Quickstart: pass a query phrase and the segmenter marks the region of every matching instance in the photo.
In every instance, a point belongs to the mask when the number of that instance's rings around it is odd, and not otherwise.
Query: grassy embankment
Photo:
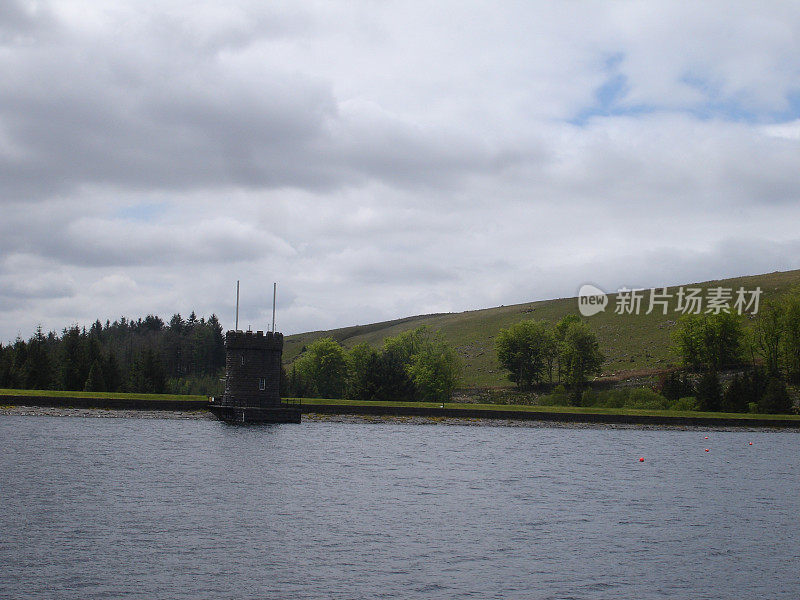
[[[205,396],[193,395],[161,394],[154,394],[110,392],[87,392],[71,391],[49,390],[38,390],[4,389],[0,388],[0,400],[5,396],[55,397],[56,398],[62,397],[114,399],[149,400],[162,401],[166,400],[185,401],[194,401],[203,403],[207,403],[209,399]]]
[[[547,406],[482,404],[464,403],[444,403],[373,401],[362,401],[339,399],[311,399],[303,398],[302,405],[309,407],[316,405],[330,405],[354,408],[356,413],[358,407],[383,407],[461,410],[473,412],[478,411],[503,411],[522,412],[532,415],[539,414],[640,416],[660,418],[720,419],[751,420],[795,422],[800,426],[800,415],[780,415],[683,411],[593,407]],[[196,410],[204,410],[207,406],[207,398],[203,396],[156,394],[82,392],[34,390],[0,389],[0,405],[6,405],[11,398],[28,397],[33,401],[48,398],[80,398],[104,400],[151,401],[155,403],[169,401],[197,403]],[[97,406],[104,407],[101,401]]]
[[[465,312],[414,316],[386,322],[292,335],[285,338],[284,362],[289,364],[297,357],[303,347],[319,337],[331,336],[347,348],[364,341],[378,348],[385,338],[424,325],[440,331],[459,354],[464,366],[462,386],[467,388],[511,385],[496,359],[494,342],[499,330],[525,319],[544,320],[552,324],[567,314],[578,314],[577,298],[562,298]],[[616,295],[611,293],[606,311],[586,319],[598,337],[601,349],[607,358],[602,376],[615,378],[634,373],[669,369],[679,364],[679,359],[673,350],[672,334],[680,313],[672,312],[676,302],[673,297],[667,315],[654,312],[646,316],[647,294],[643,300],[642,315],[615,315]],[[682,287],[698,287],[705,290],[711,287],[762,289],[762,300],[779,297],[800,284],[800,270],[688,284]],[[680,286],[673,286],[667,290],[674,294]]]
[[[402,407],[439,408],[474,411],[510,411],[532,413],[589,415],[593,414],[606,415],[640,416],[721,419],[751,419],[800,422],[800,415],[788,415],[736,413],[638,409],[591,407],[516,405],[479,404],[465,403],[447,403],[409,402],[374,401],[364,401],[337,399],[304,399],[301,400],[304,406],[323,405],[352,406]]]
[[[117,393],[39,390],[0,389],[0,406],[23,405],[71,408],[89,408],[135,410],[180,411],[194,412],[208,410],[208,398],[203,396],[164,394]]]

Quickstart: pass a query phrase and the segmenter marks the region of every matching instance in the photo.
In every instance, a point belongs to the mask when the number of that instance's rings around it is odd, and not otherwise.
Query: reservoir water
[[[301,425],[234,427],[211,421],[4,416],[0,426],[0,598],[280,598],[586,598],[787,598],[800,598],[800,433],[654,430],[597,428],[503,427],[305,422]]]

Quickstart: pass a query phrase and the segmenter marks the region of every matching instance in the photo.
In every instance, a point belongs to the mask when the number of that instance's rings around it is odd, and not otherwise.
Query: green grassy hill
[[[472,311],[414,316],[385,322],[286,336],[283,360],[289,365],[298,355],[304,346],[318,338],[331,336],[347,348],[363,341],[377,347],[381,345],[384,338],[424,325],[440,331],[461,356],[464,366],[463,387],[473,387],[509,385],[506,374],[497,363],[494,347],[494,340],[500,329],[525,319],[544,320],[552,324],[567,314],[579,314],[577,298],[562,298]],[[674,311],[675,299],[670,300],[668,315],[662,315],[659,310],[645,316],[648,295],[642,300],[642,311],[637,315],[615,315],[616,295],[611,293],[606,311],[585,319],[598,335],[601,348],[607,359],[603,370],[603,376],[623,376],[645,370],[663,369],[678,365],[678,359],[673,351],[671,334],[680,314]],[[760,287],[762,291],[761,300],[775,298],[800,285],[800,270],[688,284],[682,287],[698,287],[704,290],[714,287],[751,290]],[[673,295],[679,286],[667,288]]]

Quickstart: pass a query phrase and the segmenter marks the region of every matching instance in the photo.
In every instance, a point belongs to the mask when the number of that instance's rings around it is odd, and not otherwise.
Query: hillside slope
[[[385,322],[286,336],[283,361],[290,364],[306,345],[318,338],[331,336],[347,348],[364,341],[378,348],[386,337],[424,325],[440,331],[461,356],[464,366],[463,386],[467,387],[509,385],[506,375],[497,362],[493,343],[500,329],[525,319],[544,320],[552,324],[567,314],[579,314],[577,298],[562,298],[472,311],[413,316]],[[667,316],[656,311],[646,316],[646,295],[641,313],[637,315],[615,315],[616,294],[610,294],[607,310],[585,319],[598,336],[602,352],[607,357],[603,375],[616,375],[629,371],[664,368],[675,365],[679,362],[672,348],[671,333],[680,314],[674,311],[674,299],[670,302]],[[760,287],[763,293],[760,299],[775,298],[800,285],[800,270],[686,284],[681,287],[697,287],[704,290],[716,287],[751,290]],[[667,288],[672,295],[682,286]]]

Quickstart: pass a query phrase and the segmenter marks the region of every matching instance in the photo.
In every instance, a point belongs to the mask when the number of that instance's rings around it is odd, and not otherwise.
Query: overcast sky
[[[46,330],[127,316],[217,313],[225,329],[233,326],[236,279],[243,281],[240,326],[266,329],[270,320],[272,281],[278,281],[278,329],[288,334],[432,312],[463,310],[573,295],[587,281],[610,291],[800,268],[800,4],[793,2],[464,2],[308,2],[220,1],[129,2],[1,0],[0,22],[0,342],[29,337],[38,323]]]

